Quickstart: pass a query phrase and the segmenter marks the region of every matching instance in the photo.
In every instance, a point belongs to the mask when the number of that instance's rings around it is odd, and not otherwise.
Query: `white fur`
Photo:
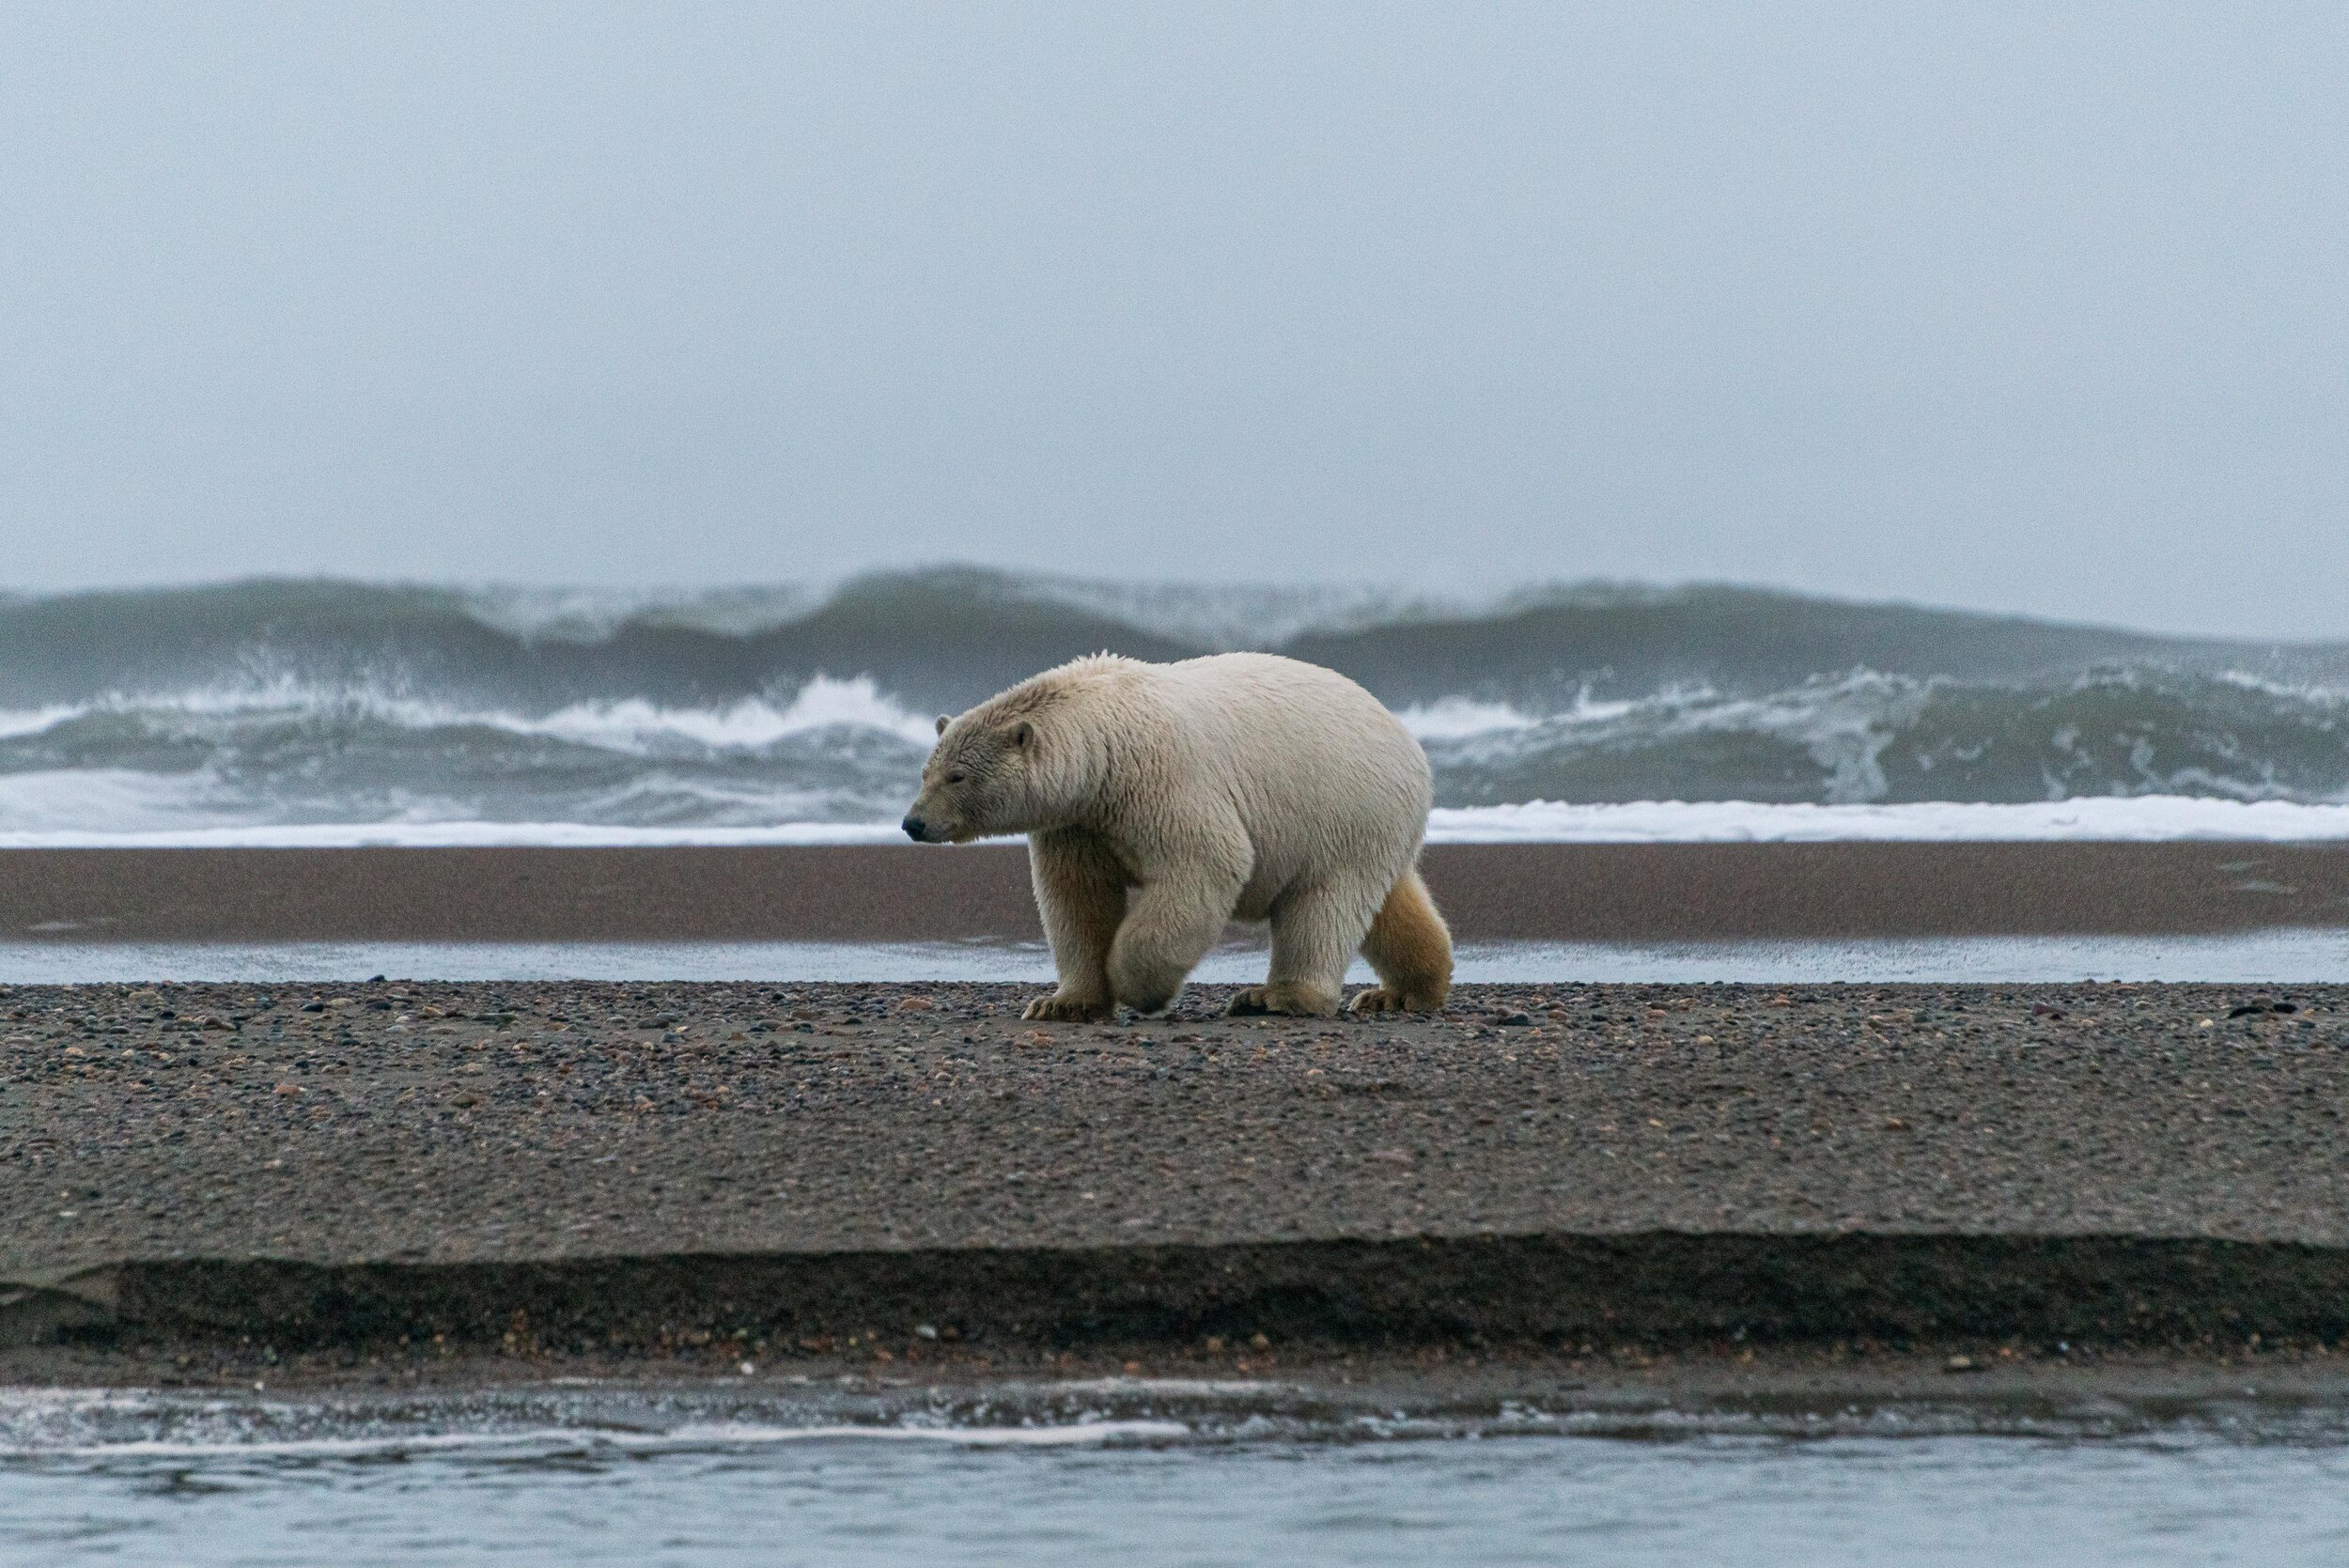
[[[1268,654],[1234,653],[1161,665],[1105,655],[1078,660],[1025,681],[945,724],[908,823],[926,838],[957,840],[1027,832],[1034,884],[1061,988],[1031,1013],[1039,1017],[1100,1017],[1115,1001],[1147,1012],[1165,1007],[1231,918],[1270,921],[1273,952],[1265,997],[1275,1012],[1333,1011],[1345,970],[1388,895],[1414,866],[1433,797],[1429,767],[1416,739],[1364,689],[1330,670]]]

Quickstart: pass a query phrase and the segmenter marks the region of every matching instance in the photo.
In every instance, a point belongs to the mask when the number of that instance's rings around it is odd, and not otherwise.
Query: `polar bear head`
[[[1036,825],[1033,773],[1036,751],[1036,727],[1031,716],[1001,714],[992,702],[957,718],[938,719],[939,740],[923,771],[921,790],[901,824],[909,836],[917,842],[961,843],[983,837],[1028,831]]]
[[[1080,659],[1026,679],[962,714],[937,720],[938,741],[923,771],[921,791],[904,818],[903,829],[916,842],[960,843],[989,836],[1032,832],[1068,824],[1097,802],[1106,773],[1105,738],[1118,728],[1132,729],[1133,713],[1118,714],[1146,665],[1105,653]]]

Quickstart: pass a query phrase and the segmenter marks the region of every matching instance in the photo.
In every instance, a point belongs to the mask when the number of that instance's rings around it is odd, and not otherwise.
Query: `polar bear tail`
[[[1411,868],[1395,883],[1375,917],[1362,945],[1362,953],[1380,981],[1378,988],[1356,997],[1357,1011],[1388,1010],[1431,1011],[1443,1006],[1452,982],[1453,954],[1449,931],[1417,870]]]

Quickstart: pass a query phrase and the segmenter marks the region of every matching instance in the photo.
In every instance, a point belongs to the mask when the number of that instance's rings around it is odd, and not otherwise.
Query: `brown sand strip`
[[[1036,938],[1038,929],[1019,846],[600,849],[75,850],[0,851],[0,934],[15,939],[89,940],[923,940]],[[1433,846],[1425,856],[1427,877],[1462,940],[1644,940],[2088,933],[2160,935],[2349,924],[2349,845],[2170,844],[1900,844]]]
[[[2349,986],[1469,986],[1445,1016],[1369,1020],[1221,1019],[1207,987],[1170,1019],[1042,1029],[1018,1019],[1022,986],[486,985],[21,987],[0,993],[0,1326],[18,1343],[75,1335],[303,1345],[431,1341],[557,1349],[742,1332],[775,1348],[879,1332],[893,1355],[922,1347],[924,1325],[974,1343],[1034,1347],[1253,1333],[1346,1343],[1911,1339],[2018,1336],[2115,1344],[2262,1337],[2340,1342],[2349,1318]]]

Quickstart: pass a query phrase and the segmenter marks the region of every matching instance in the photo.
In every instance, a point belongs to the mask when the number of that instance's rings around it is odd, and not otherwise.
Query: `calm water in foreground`
[[[548,1390],[366,1408],[241,1397],[0,1393],[0,1562],[218,1564],[925,1564],[1496,1563],[2337,1564],[2349,1559],[2349,1425],[2341,1413],[2257,1407],[2056,1421],[1950,1410],[1612,1417],[1509,1409],[1469,1418],[1295,1411],[1193,1391],[1154,1402],[1141,1385],[1091,1409],[971,1406],[953,1411]]]

